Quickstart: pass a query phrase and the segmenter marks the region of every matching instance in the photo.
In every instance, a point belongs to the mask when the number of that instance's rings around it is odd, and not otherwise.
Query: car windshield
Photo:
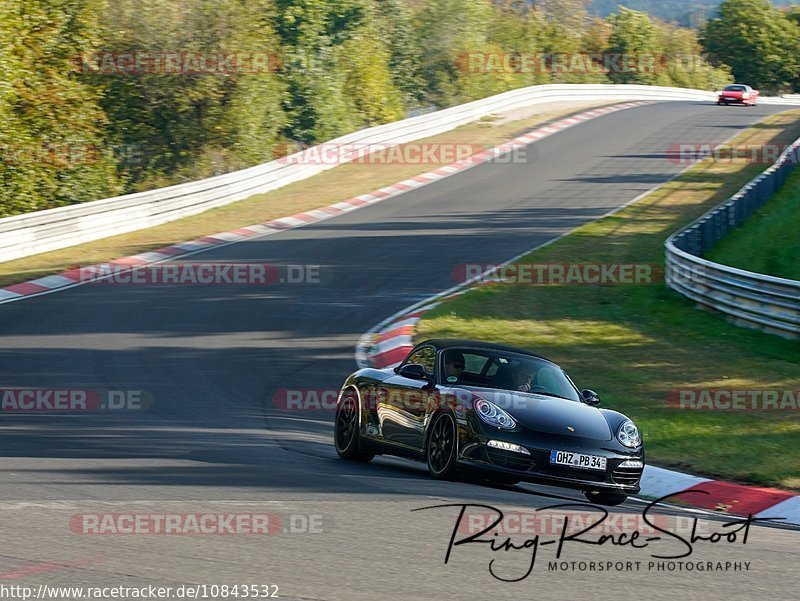
[[[490,349],[453,348],[443,351],[441,359],[441,384],[453,386],[459,385],[527,392],[549,395],[576,401],[580,400],[577,391],[565,374],[558,366],[545,360],[526,355]]]
[[[746,86],[740,85],[730,85],[726,87],[725,86],[724,91],[744,92],[747,89]]]

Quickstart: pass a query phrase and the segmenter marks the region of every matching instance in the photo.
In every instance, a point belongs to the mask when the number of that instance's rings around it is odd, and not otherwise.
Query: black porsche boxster
[[[597,408],[601,398],[591,390],[580,390],[557,364],[522,349],[469,340],[437,339],[418,344],[398,367],[386,369],[363,368],[349,376],[343,384],[337,403],[334,436],[337,453],[345,459],[367,462],[379,453],[404,456],[426,462],[431,475],[438,479],[453,479],[463,472],[505,485],[528,481],[582,490],[590,501],[613,506],[639,491],[639,483],[644,467],[644,450],[638,428],[629,418],[615,411]]]

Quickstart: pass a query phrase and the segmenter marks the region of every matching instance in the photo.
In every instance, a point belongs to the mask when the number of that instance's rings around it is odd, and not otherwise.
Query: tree
[[[291,139],[305,143],[325,140],[369,124],[379,123],[402,116],[402,105],[388,67],[390,55],[378,38],[373,6],[369,0],[278,0],[274,26],[281,39],[284,64],[282,75],[287,83],[289,94],[285,107],[290,121],[284,132]]]
[[[97,46],[97,20],[105,5],[102,0],[65,0],[57,3],[44,0],[0,0],[0,118],[3,126],[0,130],[0,216],[66,205],[113,195],[120,190],[115,174],[113,157],[103,143],[102,130],[107,120],[92,89],[77,80],[73,71],[74,59],[78,53]]]
[[[503,47],[489,37],[496,19],[501,18],[491,0],[475,0],[465,3],[458,0],[429,0],[414,15],[415,29],[422,48],[423,73],[431,99],[440,106],[446,106],[491,95],[517,87],[526,85],[526,78],[505,63],[504,59],[524,48],[524,40],[516,40],[515,48]]]
[[[718,90],[734,80],[729,69],[726,65],[712,66],[702,57],[702,49],[694,32],[690,30],[662,23],[657,23],[660,39],[663,46],[664,57],[660,64],[659,78],[655,81],[662,85],[683,87],[710,90]]]
[[[379,17],[377,25],[380,29],[379,39],[385,40],[390,54],[388,64],[394,86],[401,93],[403,105],[407,108],[412,108],[421,104],[425,97],[425,81],[421,73],[421,51],[411,23],[410,15],[408,10],[401,0],[377,0],[377,8]]]
[[[401,118],[406,110],[429,104],[447,106],[525,86],[556,82],[606,82],[672,85],[710,89],[731,81],[729,63],[738,77],[769,91],[797,84],[800,38],[800,9],[776,10],[765,0],[725,0],[720,17],[704,29],[705,49],[714,65],[704,59],[695,32],[653,20],[645,13],[622,8],[605,20],[587,18],[587,0],[230,0],[115,0],[112,7],[106,0],[0,0],[0,211],[0,215],[72,203],[196,179],[268,161],[289,142],[312,144],[364,127]],[[249,54],[268,57],[267,68],[194,72],[188,58]],[[148,60],[141,71],[122,68],[122,56],[181,56],[181,69],[176,73]],[[679,0],[629,0],[625,3],[671,14],[685,13],[690,3]],[[605,53],[610,60],[592,64],[590,54]],[[712,6],[719,0],[694,0],[698,6]],[[109,67],[91,58],[109,57]]]
[[[546,50],[550,52],[559,52],[564,53],[577,52],[581,51],[581,38],[584,32],[587,20],[587,0],[545,0],[542,4],[545,13],[548,26],[548,41]]]
[[[774,8],[769,0],[725,0],[720,7],[720,16],[708,22],[702,33],[701,41],[712,63],[730,65],[736,80],[771,93],[790,89],[797,83],[797,75],[800,68],[800,27],[782,11]]]
[[[359,125],[371,126],[404,118],[403,107],[400,94],[393,84],[392,77],[389,67],[390,54],[375,32],[366,29],[342,44],[338,49],[337,66],[345,73],[344,94],[353,101]]]
[[[658,78],[657,72],[662,63],[663,51],[658,28],[646,13],[635,11],[620,7],[619,13],[609,17],[612,30],[607,51],[610,56],[619,55],[619,60],[610,61],[611,69],[608,78],[614,83],[653,84]]]
[[[591,21],[584,34],[582,44],[583,49],[587,52],[592,53],[602,52],[608,47],[610,37],[613,32],[613,28],[608,21],[595,17]]]
[[[104,14],[102,57],[111,57],[110,68],[88,69],[85,79],[102,91],[102,105],[111,119],[106,136],[114,146],[135,151],[122,157],[119,168],[130,190],[140,190],[210,176],[270,160],[286,120],[282,106],[284,88],[275,72],[277,40],[266,15],[272,5],[270,0],[235,1],[223,5],[211,0],[115,0],[114,9]],[[142,67],[137,71],[118,68],[125,54],[142,58]],[[156,58],[166,53],[174,53],[180,61],[175,69],[167,67],[166,61]],[[205,61],[200,70],[192,72],[192,57]],[[260,63],[248,62],[248,56],[259,56]]]

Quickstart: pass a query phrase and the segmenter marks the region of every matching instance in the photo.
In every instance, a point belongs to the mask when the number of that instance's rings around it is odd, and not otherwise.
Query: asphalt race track
[[[508,488],[433,481],[420,464],[382,457],[364,466],[337,459],[332,443],[332,411],[274,411],[271,399],[277,389],[336,389],[354,366],[353,350],[361,334],[394,311],[455,284],[451,272],[458,263],[498,263],[597,217],[669,179],[684,167],[664,157],[670,143],[718,143],[783,107],[723,108],[701,103],[658,103],[605,115],[542,140],[529,148],[527,164],[487,164],[342,217],[192,256],[190,261],[235,261],[320,266],[320,282],[263,286],[146,286],[95,284],[0,306],[0,385],[4,387],[145,390],[153,405],[142,411],[100,411],[69,415],[0,415],[0,585],[173,586],[192,583],[277,585],[281,599],[399,600],[616,598],[633,594],[653,599],[795,598],[800,587],[800,534],[786,529],[752,527],[747,543],[698,543],[693,555],[681,561],[749,562],[749,571],[699,572],[646,570],[651,550],[571,543],[561,560],[642,561],[641,571],[547,571],[555,556],[554,546],[541,548],[531,576],[517,583],[500,582],[488,572],[491,559],[497,574],[508,579],[525,574],[531,551],[492,553],[486,544],[455,547],[447,566],[444,559],[458,509],[410,510],[440,503],[482,503],[518,511],[584,498],[578,493],[529,485]],[[83,534],[79,524],[83,514],[184,514],[188,513],[273,513],[281,524],[272,536],[247,535]],[[652,553],[681,554],[682,543],[670,539]],[[688,514],[668,509],[656,511],[664,519],[689,521]],[[644,504],[632,499],[617,511],[639,515]],[[706,528],[720,530],[720,521],[701,521]]]

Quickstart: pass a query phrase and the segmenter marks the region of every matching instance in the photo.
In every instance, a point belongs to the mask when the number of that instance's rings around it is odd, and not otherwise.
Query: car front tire
[[[350,390],[345,392],[336,410],[334,430],[335,447],[338,455],[343,459],[367,463],[374,457],[374,453],[370,453],[363,450],[363,444],[360,437],[359,402],[358,395],[354,391]]]
[[[426,461],[430,475],[436,479],[443,480],[454,480],[456,476],[457,450],[457,439],[458,435],[455,420],[451,413],[443,412],[435,415],[431,424],[429,433],[426,440],[425,449]]]

